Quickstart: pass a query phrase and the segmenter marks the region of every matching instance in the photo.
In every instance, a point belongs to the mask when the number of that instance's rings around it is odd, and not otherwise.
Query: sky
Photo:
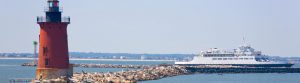
[[[300,0],[61,0],[60,5],[63,9],[63,16],[71,16],[71,23],[68,27],[68,35],[69,51],[74,52],[88,52],[123,53],[156,53],[167,54],[171,53],[190,54],[196,54],[203,50],[211,48],[230,49],[236,48],[242,44],[243,36],[253,48],[260,50],[265,54],[269,55],[284,56],[295,56],[300,57]],[[36,16],[44,16],[44,10],[46,6],[46,0],[1,0],[0,5],[0,52],[4,52],[29,53],[33,52],[33,48],[32,41],[37,41],[39,33],[39,26],[36,22]]]

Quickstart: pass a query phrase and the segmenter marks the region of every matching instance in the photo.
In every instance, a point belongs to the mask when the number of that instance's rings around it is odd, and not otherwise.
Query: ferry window
[[[227,60],[227,58],[223,58],[223,60]]]
[[[229,55],[233,57],[235,55],[231,54],[233,55]]]
[[[260,61],[260,58],[255,58],[256,61]]]
[[[228,58],[228,60],[232,60],[232,58]]]
[[[243,58],[239,58],[239,60],[243,60]]]
[[[255,58],[250,58],[248,59],[253,60]]]
[[[212,58],[212,60],[217,60],[217,58]]]
[[[222,58],[218,58],[218,60],[222,60]]]
[[[238,60],[238,58],[234,58],[234,60]]]
[[[244,58],[244,60],[248,60],[248,58]]]

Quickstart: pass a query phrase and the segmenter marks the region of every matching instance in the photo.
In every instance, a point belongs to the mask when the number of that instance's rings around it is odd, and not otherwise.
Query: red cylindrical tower
[[[61,11],[59,7],[59,1],[57,0],[48,0],[48,7],[45,12],[46,13],[46,17],[39,17],[37,18],[37,22],[40,26],[40,31],[39,40],[40,44],[39,47],[39,51],[38,64],[36,72],[36,78],[39,79],[55,79],[63,76],[70,77],[72,74],[72,67],[69,63],[68,45],[67,30],[67,26],[70,22],[70,18],[68,17],[61,17]]]

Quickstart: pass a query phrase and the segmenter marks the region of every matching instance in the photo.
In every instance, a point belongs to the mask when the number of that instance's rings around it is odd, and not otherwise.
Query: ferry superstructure
[[[234,66],[253,67],[290,67],[295,64],[284,61],[271,60],[268,55],[263,55],[261,51],[257,51],[249,45],[242,45],[236,49],[229,51],[221,50],[217,48],[213,48],[206,51],[201,51],[201,53],[195,56],[194,56],[193,60],[186,62],[175,62],[176,65],[196,66],[201,65],[227,65]]]

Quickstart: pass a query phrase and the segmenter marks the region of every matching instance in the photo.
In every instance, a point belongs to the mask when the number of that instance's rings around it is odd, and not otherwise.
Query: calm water
[[[158,80],[140,82],[143,83],[198,83],[202,82],[207,83],[300,83],[300,74],[289,74],[291,73],[283,74],[279,74],[276,73],[272,74],[221,74],[223,75],[215,74],[201,74],[185,75],[166,78]],[[0,83],[8,83],[10,78],[33,78],[35,75],[35,67],[25,67],[19,66],[20,64],[31,61],[32,60],[12,60],[0,59]],[[172,62],[164,62],[158,61],[160,62],[150,61],[88,61],[72,60],[71,63],[88,63],[109,64],[142,64],[153,65],[151,64],[174,63]],[[123,69],[107,68],[79,68],[78,67],[74,68],[75,73],[76,72],[80,72],[83,70],[89,72],[109,72],[120,71]],[[295,67],[300,67],[300,64],[296,64]]]

